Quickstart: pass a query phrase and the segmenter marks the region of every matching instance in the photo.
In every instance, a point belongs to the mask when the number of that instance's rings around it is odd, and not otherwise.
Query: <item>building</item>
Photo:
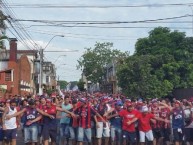
[[[78,89],[77,82],[75,81],[73,82],[69,82],[67,86],[66,87],[65,91],[78,91]]]
[[[110,63],[104,68],[106,73],[105,74],[103,77],[103,80],[101,86],[101,91],[112,94],[113,93],[120,93],[121,89],[122,88],[118,87],[118,83],[116,74],[117,66],[118,65],[116,60],[112,60],[112,62]]]
[[[25,95],[33,93],[35,91],[33,87],[33,83],[31,82],[32,78],[32,69],[31,65],[32,65],[28,57],[24,52],[22,53],[17,50],[17,41],[15,38],[11,39],[10,40],[10,50],[5,51],[1,52],[6,54],[2,55],[5,57],[1,59],[0,64],[0,87],[1,89],[0,94],[1,96],[6,95]]]
[[[88,78],[84,75],[84,71],[82,74],[82,79],[84,83],[85,81],[84,88],[90,93],[92,93],[100,91],[106,93],[112,94],[115,93],[120,93],[122,88],[118,87],[118,82],[116,74],[117,68],[118,63],[117,62],[116,60],[112,60],[112,62],[105,66],[107,67],[104,67],[104,71],[106,73],[102,76],[102,80],[100,84],[98,83],[93,83],[90,81],[86,79]]]
[[[84,83],[84,89],[88,91],[86,92],[93,93],[101,91],[100,90],[100,84],[98,83],[94,83],[87,79],[87,78],[84,73],[84,72],[83,70],[82,76],[82,80]]]
[[[43,71],[43,76],[42,76],[43,78],[42,82],[43,86],[43,88],[53,90],[55,90],[57,85],[56,76],[56,70],[55,65],[51,62],[43,62],[43,69],[42,67]]]

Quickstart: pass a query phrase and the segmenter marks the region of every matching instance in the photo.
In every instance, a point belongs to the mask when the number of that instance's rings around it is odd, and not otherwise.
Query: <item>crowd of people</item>
[[[63,96],[57,95],[54,97],[50,97],[46,95],[36,96],[28,96],[22,97],[18,95],[0,98],[0,145],[16,145],[17,139],[17,128],[22,128],[24,140],[24,143],[33,145],[37,144],[52,145],[81,145],[85,144],[92,145],[143,145],[149,144],[156,145],[169,145],[172,143],[176,145],[184,144],[189,145],[193,144],[193,107],[192,105],[193,99],[188,100],[184,99],[179,101],[175,99],[171,100],[167,99],[141,99],[129,98],[119,94],[110,94],[100,93],[90,94],[83,92],[66,92]]]

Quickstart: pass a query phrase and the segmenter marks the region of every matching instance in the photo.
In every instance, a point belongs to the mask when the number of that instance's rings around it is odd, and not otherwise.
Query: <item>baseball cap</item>
[[[123,106],[123,105],[122,101],[118,101],[114,104],[117,106]]]
[[[134,105],[130,102],[129,102],[127,103],[126,104],[127,107],[132,107]]]
[[[80,98],[79,101],[83,103],[86,103],[86,98]]]
[[[156,99],[151,99],[153,100],[150,102],[155,103],[159,100]]]
[[[142,107],[141,111],[144,112],[148,112],[148,110],[149,110],[147,106],[142,106]]]
[[[178,100],[176,100],[175,103],[176,104],[180,105],[182,103]]]
[[[51,99],[46,99],[46,103],[52,103]]]

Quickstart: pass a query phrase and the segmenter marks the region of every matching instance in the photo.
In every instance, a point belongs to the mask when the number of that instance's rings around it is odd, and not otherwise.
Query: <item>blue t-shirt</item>
[[[184,114],[182,109],[175,109],[173,110],[172,121],[172,128],[174,129],[183,128],[184,126]]]
[[[111,125],[114,127],[120,127],[121,129],[122,125],[122,119],[119,115],[110,119]],[[119,113],[115,110],[116,111],[113,111],[111,115],[113,115]]]
[[[30,125],[26,125],[26,124],[28,121],[36,119],[39,115],[39,114],[35,108],[27,107],[26,106],[26,110],[23,116],[24,116],[24,121],[23,119],[24,123],[25,128],[26,127],[34,125],[37,125],[37,122],[35,122]]]

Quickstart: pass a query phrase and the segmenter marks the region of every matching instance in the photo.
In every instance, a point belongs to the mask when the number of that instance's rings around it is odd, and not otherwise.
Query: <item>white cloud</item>
[[[122,28],[118,29],[98,28],[65,27],[31,27],[26,30],[33,30],[33,31],[28,31],[33,37],[36,43],[42,46],[45,46],[53,36],[33,32],[34,30],[45,31],[55,34],[61,34],[66,36],[63,38],[54,38],[46,49],[47,50],[79,50],[79,53],[45,53],[46,58],[56,58],[62,54],[68,55],[62,60],[67,64],[71,66],[76,66],[78,60],[83,53],[85,47],[93,47],[96,41],[100,42],[109,41],[114,43],[114,47],[123,51],[130,51],[132,54],[134,51],[135,43],[137,38],[146,37],[149,31],[154,27],[160,26],[169,27],[192,27],[192,23],[186,24],[182,24],[178,23],[174,24],[170,23],[163,24],[159,23],[155,24],[143,23],[137,24],[127,24],[111,25],[114,26],[141,27],[153,27],[151,28],[143,28],[145,29],[137,28]],[[129,21],[164,18],[170,17],[181,16],[187,14],[193,14],[189,6],[185,6],[183,7],[165,7],[121,8],[110,8],[106,9],[92,8],[77,9],[73,8],[69,9],[69,8],[60,9],[60,8],[47,9],[41,8],[43,9],[13,9],[19,19],[25,19],[52,20],[77,21],[79,20],[84,21]],[[53,1],[49,0],[35,0],[31,1],[21,0],[17,0],[17,3],[24,4],[28,3],[29,4],[49,4],[72,5],[133,5],[156,4],[179,3],[192,3],[192,0],[169,0],[134,0],[136,1],[126,0],[82,0],[81,1],[75,0],[57,0]],[[73,71],[68,67],[64,66],[65,72],[58,70],[58,75],[60,75],[67,80],[78,80],[80,77],[81,71]],[[188,36],[192,36],[192,30],[180,29],[178,31],[184,31]],[[23,24],[28,25],[34,25],[34,22],[23,22]],[[192,21],[191,17],[180,19],[181,20],[188,21]],[[19,48],[23,49],[26,48],[19,44]],[[174,20],[169,21],[178,21],[178,19]],[[11,2],[11,0],[6,1]],[[85,35],[78,35],[83,34]]]

